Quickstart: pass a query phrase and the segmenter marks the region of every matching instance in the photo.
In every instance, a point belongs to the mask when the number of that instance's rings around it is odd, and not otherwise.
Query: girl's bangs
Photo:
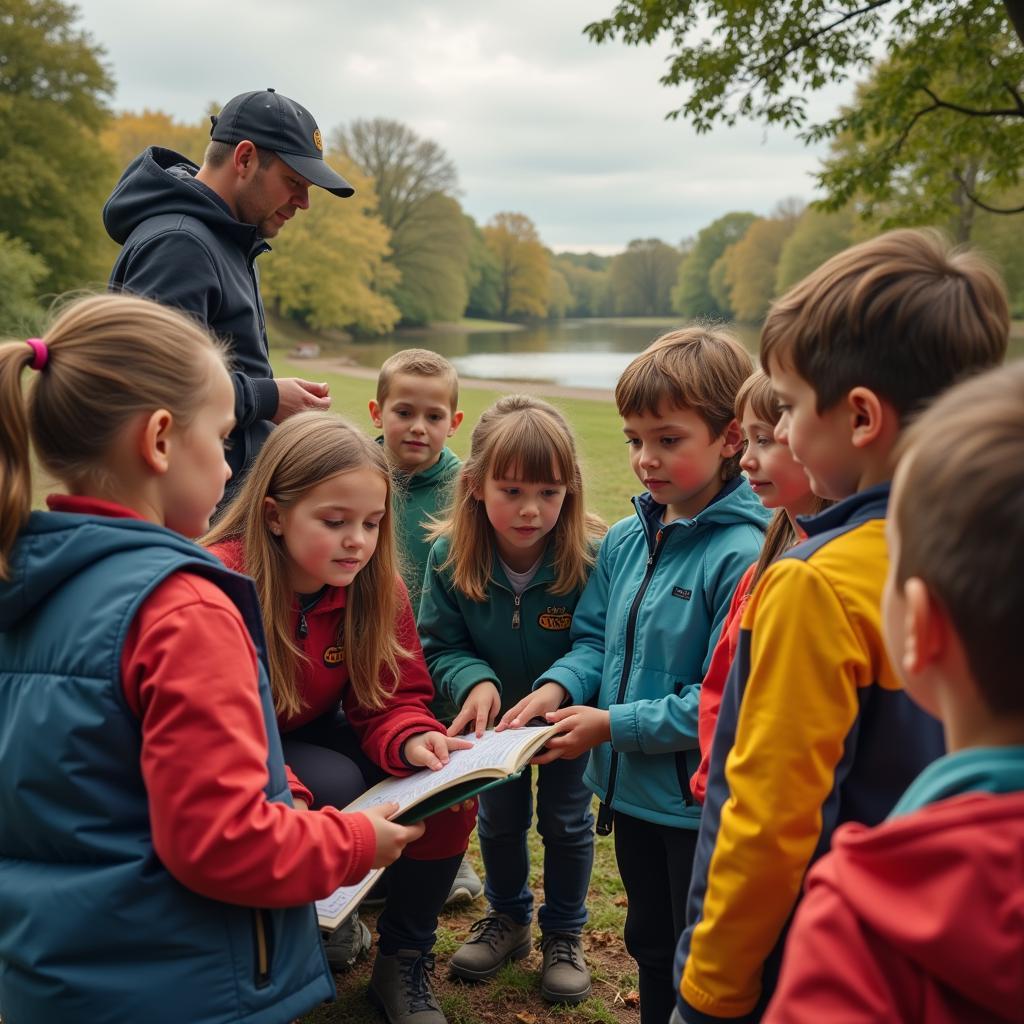
[[[558,483],[573,489],[573,474],[565,468],[575,465],[568,438],[544,415],[531,415],[525,411],[509,418],[494,431],[489,440],[489,476],[499,480],[514,480],[526,483]]]

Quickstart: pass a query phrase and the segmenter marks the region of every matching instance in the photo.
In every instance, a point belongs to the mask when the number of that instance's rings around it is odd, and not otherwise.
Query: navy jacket
[[[257,597],[252,582],[225,569],[216,558],[168,530],[141,521],[62,513],[34,513],[14,548],[12,581],[0,584],[0,1015],[10,1024],[51,1024],[56,1021],[120,1024],[145,1020],[149,1024],[285,1024],[335,994],[311,906],[267,910],[226,904],[200,896],[172,878],[153,849],[146,791],[139,767],[141,728],[123,696],[120,663],[126,633],[144,599],[169,575],[184,568],[208,576],[238,605],[261,655],[260,690],[269,744],[267,797],[280,802],[290,799],[263,658],[263,637]]]
[[[111,273],[109,287],[148,297],[190,313],[229,343],[232,356],[236,424],[227,458],[233,472],[232,489],[240,482],[243,471],[252,462],[273,426],[269,421],[277,411],[278,393],[270,363],[264,312],[255,258],[270,249],[255,226],[238,221],[217,194],[194,179],[199,167],[171,150],[150,146],[129,165],[103,208],[104,224],[111,238],[124,246]]]

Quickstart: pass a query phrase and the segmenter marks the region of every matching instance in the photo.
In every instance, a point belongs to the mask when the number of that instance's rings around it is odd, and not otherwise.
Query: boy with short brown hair
[[[812,871],[787,945],[779,987],[764,1020],[780,1024],[845,1021],[951,1024],[967,1021],[1020,1021],[1024,998],[1024,694],[1019,668],[1019,631],[1024,614],[1024,362],[966,382],[942,397],[912,426],[894,483],[887,529],[891,561],[883,601],[885,640],[893,663],[911,698],[942,720],[949,754],[927,767],[900,800],[887,822],[873,829],[849,824],[836,833],[832,850]]]
[[[878,607],[887,568],[884,522],[896,445],[908,418],[961,377],[998,364],[1005,354],[1010,323],[1000,278],[977,254],[953,251],[936,232],[907,230],[888,233],[832,258],[773,305],[763,330],[762,365],[770,376],[783,413],[774,433],[804,467],[815,493],[839,503],[804,523],[809,537],[766,571],[747,605],[713,743],[707,792],[684,932],[676,956],[677,1013],[688,1022],[756,1020],[772,991],[783,937],[808,867],[829,848],[834,829],[845,820],[876,824],[885,818],[909,782],[944,750],[939,725],[907,699],[885,656]]]
[[[463,413],[458,410],[458,377],[454,366],[445,358],[430,350],[413,348],[401,351],[388,358],[382,365],[378,376],[376,398],[368,403],[371,420],[382,433],[379,439],[395,472],[397,501],[395,521],[402,554],[402,571],[414,609],[418,608],[430,545],[422,524],[444,512],[449,498],[451,485],[461,465],[460,459],[445,444],[461,424]]]

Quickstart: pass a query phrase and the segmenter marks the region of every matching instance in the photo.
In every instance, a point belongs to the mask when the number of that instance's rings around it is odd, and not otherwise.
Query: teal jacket
[[[593,749],[584,780],[602,800],[598,834],[611,832],[611,808],[656,824],[699,829],[700,811],[690,792],[689,779],[699,762],[697,721],[700,687],[740,576],[759,555],[768,514],[742,477],[729,482],[698,516],[660,525],[665,508],[646,494],[634,499],[635,515],[615,524],[604,539],[594,571],[576,609],[572,630],[572,650],[538,677],[535,687],[551,679],[566,688],[573,704],[592,704],[610,711],[611,741]]]
[[[432,542],[427,539],[424,524],[432,517],[443,516],[448,506],[454,481],[461,466],[461,460],[447,447],[442,450],[438,463],[415,475],[394,472],[395,485],[394,494],[395,530],[401,556],[401,573],[406,584],[414,612],[418,609],[426,566]]]
[[[496,555],[486,601],[476,603],[454,587],[451,570],[439,570],[449,553],[449,539],[443,536],[434,543],[429,555],[418,619],[418,627],[425,655],[439,698],[446,702],[447,718],[459,710],[473,686],[485,680],[495,681],[501,695],[503,712],[530,692],[533,680],[570,649],[570,628],[582,587],[563,595],[553,595],[549,589],[555,578],[552,546],[548,546],[541,567],[521,597],[516,597]]]

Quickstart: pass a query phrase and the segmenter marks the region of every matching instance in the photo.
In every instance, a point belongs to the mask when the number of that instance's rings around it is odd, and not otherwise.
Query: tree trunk
[[[1009,18],[1020,40],[1024,43],[1024,2],[1021,0],[1004,0],[1004,4]]]

